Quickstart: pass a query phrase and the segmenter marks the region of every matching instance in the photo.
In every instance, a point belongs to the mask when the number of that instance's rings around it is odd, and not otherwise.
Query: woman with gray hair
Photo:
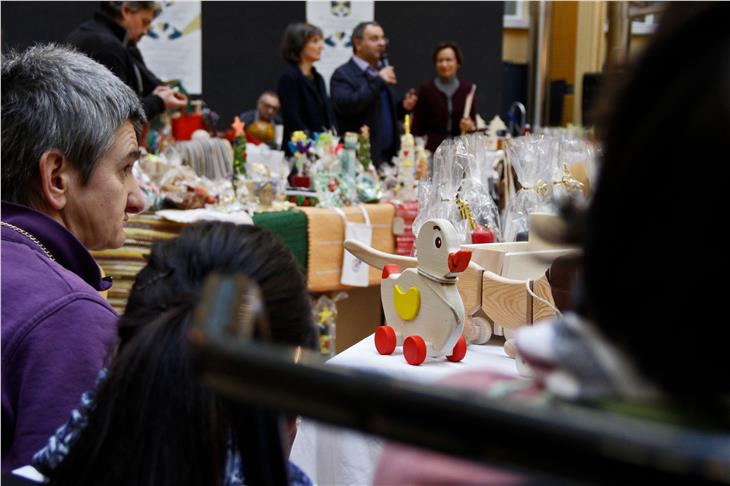
[[[73,409],[81,393],[92,386],[115,341],[117,314],[98,292],[109,289],[88,249],[120,248],[125,240],[123,225],[129,214],[142,211],[145,202],[131,171],[139,153],[138,139],[145,117],[140,103],[134,92],[102,65],[75,51],[52,45],[37,45],[21,53],[12,52],[2,58],[2,223],[2,390],[2,472],[29,464],[33,453],[39,449]]]

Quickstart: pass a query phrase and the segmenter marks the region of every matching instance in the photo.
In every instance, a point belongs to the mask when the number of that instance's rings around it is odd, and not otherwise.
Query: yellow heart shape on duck
[[[405,292],[397,285],[395,285],[393,291],[393,300],[394,306],[399,317],[407,321],[414,319],[418,315],[420,308],[420,290],[416,287],[411,287]]]

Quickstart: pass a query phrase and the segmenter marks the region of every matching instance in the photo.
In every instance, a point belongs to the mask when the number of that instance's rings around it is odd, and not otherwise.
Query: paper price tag
[[[340,282],[344,285],[367,287],[369,284],[369,266],[346,250],[343,250],[343,262]],[[372,227],[367,213],[361,205],[360,207],[365,219],[365,223],[356,223],[347,221],[345,213],[340,208],[334,208],[342,218],[345,226],[345,240],[354,240],[368,246],[372,246]]]

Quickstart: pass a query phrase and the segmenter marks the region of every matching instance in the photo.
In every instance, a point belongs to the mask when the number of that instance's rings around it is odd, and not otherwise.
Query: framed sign
[[[162,12],[153,22],[151,31],[140,41],[138,46],[143,55],[146,64],[155,75],[164,81],[179,80],[187,92],[191,94],[202,94],[202,17],[200,1],[171,1],[161,2]]]

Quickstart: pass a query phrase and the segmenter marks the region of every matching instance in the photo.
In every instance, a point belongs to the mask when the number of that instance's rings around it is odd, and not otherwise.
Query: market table
[[[371,484],[384,443],[383,439],[336,427],[327,426],[305,419],[301,423],[289,458],[307,473],[315,483],[323,486],[332,485],[360,485]],[[378,355],[372,334],[328,361],[328,365],[341,366],[368,371],[422,384],[426,386],[454,374],[469,371],[487,371],[518,377],[514,360],[506,355],[498,337],[493,344],[468,346],[467,354],[462,362],[457,363],[429,358],[421,366],[412,366],[406,363],[399,347],[391,356]]]

